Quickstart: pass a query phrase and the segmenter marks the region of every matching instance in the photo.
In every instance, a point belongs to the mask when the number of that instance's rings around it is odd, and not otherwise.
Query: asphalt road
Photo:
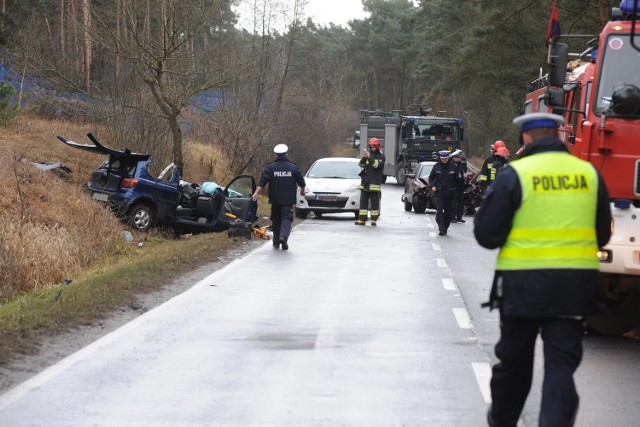
[[[433,212],[421,215],[404,211],[397,185],[384,185],[381,216],[378,227],[354,225],[352,216],[331,215],[305,220],[293,230],[289,251],[274,250],[268,243],[198,283],[184,293],[49,368],[0,397],[0,426],[471,426],[485,425],[485,413],[490,400],[488,385],[494,345],[498,337],[498,314],[479,308],[487,298],[496,252],[481,249],[472,238],[472,221],[452,225],[448,236],[438,237]],[[577,426],[638,426],[640,379],[640,344],[629,339],[587,336],[585,358],[576,378],[582,400]],[[537,426],[542,359],[538,355],[534,386],[521,420],[523,426]]]

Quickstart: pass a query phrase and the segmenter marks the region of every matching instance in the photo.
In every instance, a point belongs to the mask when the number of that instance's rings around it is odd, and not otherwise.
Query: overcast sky
[[[346,27],[349,20],[358,19],[364,19],[367,15],[363,10],[361,0],[309,0],[305,9],[305,15],[312,18],[315,23],[321,25],[325,26],[332,22],[337,25]],[[242,0],[234,8],[236,12],[240,14],[239,21],[240,26],[246,28],[252,28],[252,15],[250,5],[254,4],[252,0]],[[293,9],[294,0],[281,0],[281,6],[286,8],[289,14]]]
[[[361,0],[309,0],[306,12],[306,15],[312,18],[315,23],[323,25],[327,25],[331,22],[337,25],[345,26],[349,20],[365,18],[367,14],[363,11]]]

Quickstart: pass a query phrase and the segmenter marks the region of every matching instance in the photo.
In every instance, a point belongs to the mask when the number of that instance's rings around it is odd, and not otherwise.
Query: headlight
[[[359,185],[357,184],[353,184],[344,191],[343,192],[344,195],[351,195],[357,193],[359,190]]]

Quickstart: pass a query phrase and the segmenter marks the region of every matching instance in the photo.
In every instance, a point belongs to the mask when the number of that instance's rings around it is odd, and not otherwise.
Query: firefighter
[[[458,182],[457,165],[453,162],[449,161],[451,153],[447,150],[443,150],[438,153],[440,161],[434,165],[429,176],[428,181],[432,188],[432,192],[436,195],[436,221],[438,225],[440,236],[445,236],[451,222],[453,202],[456,194],[456,190]]]
[[[474,235],[480,245],[489,249],[500,248],[489,301],[485,306],[499,309],[501,336],[494,350],[499,361],[492,368],[491,388],[492,402],[487,415],[490,426],[516,426],[531,386],[536,339],[539,333],[543,339],[544,373],[539,424],[546,426],[572,426],[576,417],[579,399],[573,378],[582,358],[583,320],[586,315],[600,314],[606,311],[603,293],[598,284],[599,266],[598,249],[607,243],[611,235],[611,216],[608,193],[602,178],[593,165],[570,154],[558,134],[558,127],[565,122],[562,116],[546,113],[529,113],[514,119],[513,123],[519,127],[524,148],[521,158],[502,169],[488,190],[474,221]]]
[[[300,187],[300,195],[304,197],[306,184],[301,169],[294,163],[290,162],[287,156],[288,148],[286,144],[277,144],[273,150],[276,155],[276,159],[267,165],[262,173],[257,187],[251,199],[257,202],[258,196],[264,187],[269,184],[268,194],[271,205],[271,215],[273,234],[273,247],[277,249],[289,250],[288,240],[291,231],[293,219],[293,206],[296,202],[296,187]]]
[[[361,183],[360,188],[361,192],[359,213],[358,220],[354,223],[357,225],[365,225],[367,220],[370,206],[371,220],[371,225],[376,227],[380,212],[381,190],[383,175],[383,169],[386,157],[382,154],[380,142],[374,137],[369,140],[368,145],[369,151],[365,149],[359,163],[362,170],[360,174],[361,178]]]
[[[498,173],[509,161],[509,157],[510,153],[507,147],[499,147],[494,154],[496,159],[492,165],[491,170],[491,177],[490,182],[494,182]]]
[[[505,147],[505,143],[500,139],[490,146],[491,155],[484,160],[483,164],[479,173],[478,180],[480,189],[484,193],[491,183],[494,176],[492,173],[493,164],[496,160],[496,150],[502,147]]]
[[[450,155],[457,167],[457,172],[456,170],[457,177],[456,192],[453,205],[451,223],[462,223],[466,222],[463,218],[464,210],[464,198],[465,178],[467,171],[467,162],[461,150],[456,150]]]

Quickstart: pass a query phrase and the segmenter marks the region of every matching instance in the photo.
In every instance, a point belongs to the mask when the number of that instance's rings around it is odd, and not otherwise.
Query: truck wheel
[[[620,298],[617,300],[607,299],[607,303],[610,313],[602,315],[587,317],[587,322],[588,328],[600,333],[611,335],[621,335],[634,329],[640,327],[640,293],[631,291],[619,294]]]
[[[410,212],[412,209],[412,203],[405,201],[404,202],[404,210],[408,212]]]
[[[425,200],[416,194],[413,195],[412,202],[414,211],[419,214],[424,214],[426,210],[426,200]]]
[[[406,181],[406,176],[407,172],[406,170],[405,163],[403,162],[399,162],[397,166],[396,173],[396,180],[398,185],[404,186]]]
[[[132,207],[127,216],[127,224],[133,228],[137,231],[141,231],[145,232],[150,229],[154,222],[154,215],[151,208],[144,204],[137,204]]]

